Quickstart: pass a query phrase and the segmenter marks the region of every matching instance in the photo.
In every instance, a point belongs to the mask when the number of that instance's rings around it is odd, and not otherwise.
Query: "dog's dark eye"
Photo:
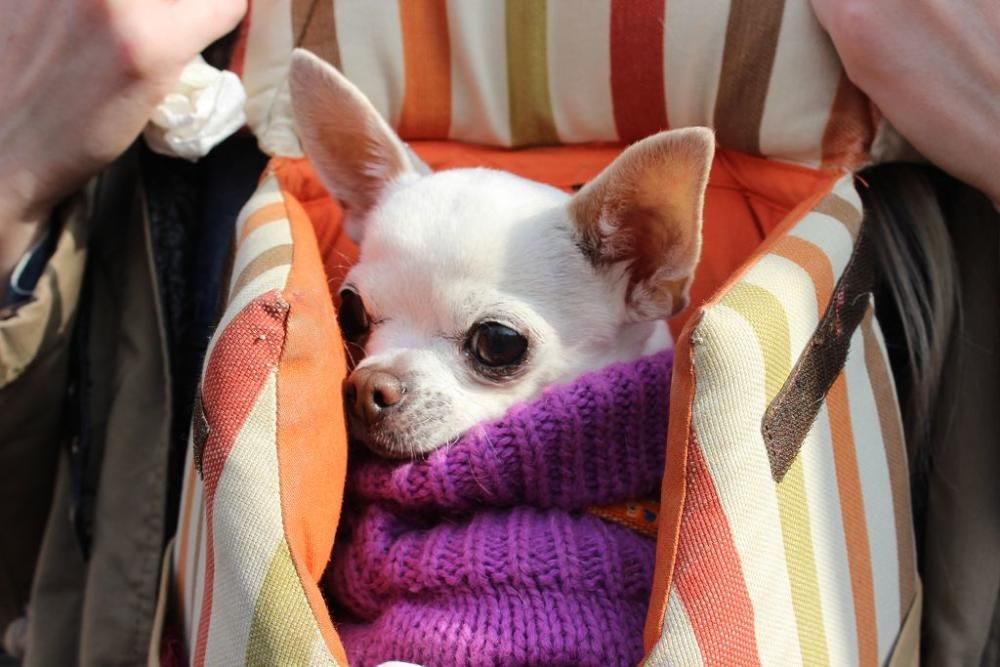
[[[344,338],[351,342],[356,342],[366,335],[370,327],[370,323],[361,298],[354,289],[345,289],[340,292],[341,305],[337,314],[338,322]]]
[[[521,334],[507,326],[494,322],[485,322],[480,324],[475,328],[469,341],[470,350],[477,360],[486,366],[493,367],[513,366],[519,363],[524,357],[527,347],[527,339]]]

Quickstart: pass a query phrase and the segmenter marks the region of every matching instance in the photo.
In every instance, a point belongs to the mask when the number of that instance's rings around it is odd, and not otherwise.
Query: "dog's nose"
[[[405,386],[397,377],[388,372],[371,368],[362,368],[354,371],[345,382],[344,391],[345,398],[352,412],[369,426],[373,425],[383,417],[387,411],[398,405],[402,401],[405,391]]]

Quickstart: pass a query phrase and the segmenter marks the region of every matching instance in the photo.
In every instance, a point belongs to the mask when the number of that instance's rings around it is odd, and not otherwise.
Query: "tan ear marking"
[[[659,133],[632,145],[596,179],[583,188],[570,202],[570,213],[578,229],[581,249],[596,267],[624,264],[628,279],[626,298],[634,319],[651,319],[675,314],[687,304],[689,287],[700,255],[702,207],[714,148],[714,135],[706,128],[689,128]]]

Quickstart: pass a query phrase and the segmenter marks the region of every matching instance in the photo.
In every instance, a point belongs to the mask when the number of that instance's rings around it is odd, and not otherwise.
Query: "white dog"
[[[352,432],[382,456],[407,457],[424,454],[452,440],[477,423],[501,416],[513,403],[534,397],[547,386],[568,381],[587,371],[661,350],[672,343],[664,320],[685,308],[700,252],[702,206],[714,145],[714,135],[704,127],[662,132],[630,146],[605,171],[575,195],[504,172],[487,169],[458,169],[429,174],[361,93],[332,67],[306,51],[296,50],[292,60],[290,81],[296,127],[306,152],[327,189],[344,206],[346,231],[360,244],[360,259],[343,282],[338,319],[345,339],[365,353],[344,385]]]

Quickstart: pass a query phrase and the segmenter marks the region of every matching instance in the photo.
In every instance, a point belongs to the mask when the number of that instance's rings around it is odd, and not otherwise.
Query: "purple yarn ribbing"
[[[431,665],[635,665],[643,658],[642,633],[651,587],[655,544],[652,539],[582,511],[589,507],[657,496],[662,478],[672,353],[667,351],[585,375],[568,385],[550,388],[535,400],[514,407],[500,419],[473,429],[455,444],[432,453],[427,460],[402,463],[368,458],[353,464],[349,473],[349,502],[344,516],[348,529],[339,534],[327,585],[338,605],[354,618],[336,624],[352,666],[374,665],[392,659]]]

